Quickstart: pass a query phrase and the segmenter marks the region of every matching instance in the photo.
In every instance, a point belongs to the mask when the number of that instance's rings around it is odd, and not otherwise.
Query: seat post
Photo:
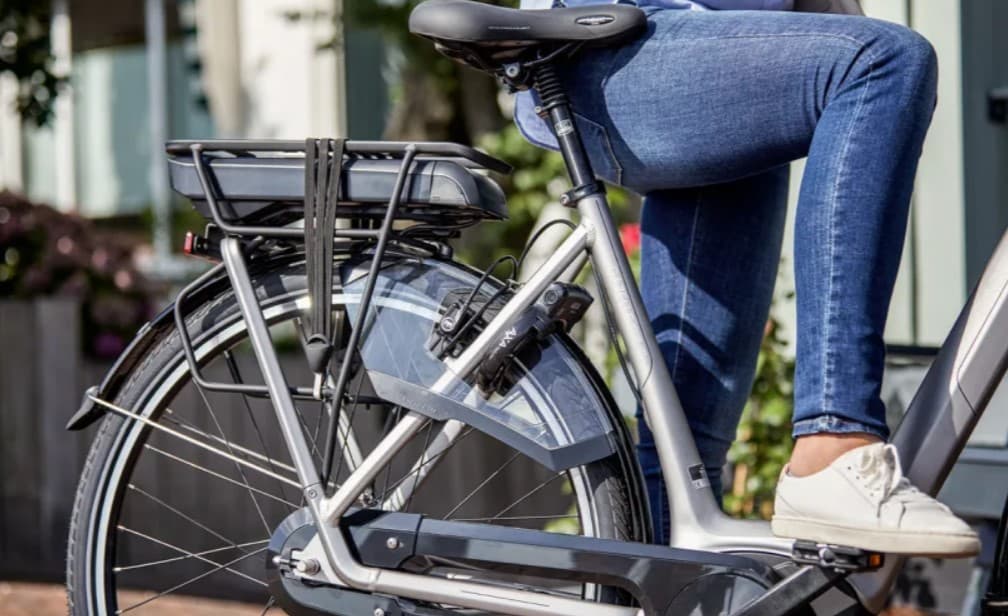
[[[601,183],[595,180],[593,169],[584,147],[581,137],[573,118],[569,101],[554,67],[550,62],[536,68],[534,83],[541,102],[539,113],[548,119],[551,129],[556,137],[573,186],[565,205],[574,206],[576,202],[582,198],[593,194],[604,193],[604,189]]]

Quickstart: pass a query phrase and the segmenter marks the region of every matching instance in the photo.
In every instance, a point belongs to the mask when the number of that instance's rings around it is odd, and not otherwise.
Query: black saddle
[[[497,72],[506,64],[534,59],[566,48],[572,51],[582,46],[601,46],[614,45],[629,39],[643,31],[646,22],[644,12],[633,6],[616,4],[542,10],[520,10],[495,6],[469,0],[429,0],[417,6],[409,17],[410,32],[434,40],[439,51],[482,70]]]

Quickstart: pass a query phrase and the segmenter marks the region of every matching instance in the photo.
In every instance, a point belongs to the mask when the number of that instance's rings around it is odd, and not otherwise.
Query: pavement
[[[0,581],[0,616],[46,616],[67,615],[67,608],[65,591],[62,586],[55,585]],[[134,611],[139,616],[163,616],[183,614],[190,616],[259,616],[262,612],[262,606],[181,596],[179,597],[164,597]],[[879,616],[938,616],[938,612],[923,612],[909,607],[895,607],[885,611]],[[150,595],[141,591],[126,591],[121,594],[134,601],[138,601]],[[279,614],[279,610],[273,609],[269,614]]]
[[[67,614],[66,596],[64,587],[56,585],[0,581],[0,616],[54,616]],[[138,616],[162,616],[184,614],[188,616],[259,616],[262,612],[263,606],[259,606],[198,598],[168,596],[161,598],[135,610]],[[151,595],[148,591],[128,591],[120,594],[133,602],[137,602]],[[278,613],[275,609],[270,613]]]

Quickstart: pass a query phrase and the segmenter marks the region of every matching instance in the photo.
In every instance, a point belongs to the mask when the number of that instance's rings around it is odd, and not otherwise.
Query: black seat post
[[[553,65],[546,63],[536,68],[534,83],[541,102],[540,114],[546,116],[556,137],[573,186],[564,205],[574,206],[577,200],[589,195],[604,192],[602,185],[595,180],[593,168],[588,157],[576,125],[573,120],[569,101]]]

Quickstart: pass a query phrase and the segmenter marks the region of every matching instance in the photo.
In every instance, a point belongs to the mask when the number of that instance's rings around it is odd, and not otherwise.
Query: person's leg
[[[784,166],[753,177],[710,187],[652,192],[645,198],[641,221],[641,290],[646,308],[687,417],[715,496],[720,500],[722,488],[722,469],[753,380],[760,342],[763,335],[778,266],[787,199],[789,168]],[[657,543],[668,542],[668,502],[654,441],[639,408],[639,455],[650,499]]]
[[[593,162],[604,177],[643,193],[731,181],[757,174],[806,154],[810,155],[797,213],[796,272],[799,314],[795,431],[800,438],[791,469],[797,474],[830,463],[837,476],[813,473],[804,480],[782,478],[777,505],[790,511],[774,529],[783,529],[784,518],[794,518],[794,530],[817,540],[830,529],[830,515],[850,523],[851,515],[825,505],[845,488],[844,497],[879,504],[859,508],[844,540],[868,534],[873,526],[886,525],[889,549],[973,550],[976,541],[967,528],[937,503],[904,487],[892,449],[865,447],[857,464],[844,450],[851,445],[887,437],[880,391],[885,317],[901,251],[909,198],[918,156],[934,104],[936,63],[933,50],[922,37],[898,25],[864,18],[790,13],[658,11],[649,16],[649,30],[641,40],[624,48],[586,53],[567,73],[573,104]],[[907,504],[913,503],[914,515],[889,514]],[[929,544],[933,529],[943,536]],[[843,463],[849,478],[833,466]],[[795,502],[781,496],[790,490]]]

